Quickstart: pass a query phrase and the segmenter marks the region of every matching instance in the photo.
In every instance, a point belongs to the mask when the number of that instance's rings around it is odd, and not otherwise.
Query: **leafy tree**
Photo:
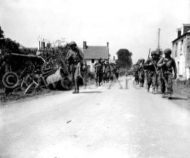
[[[1,25],[0,28],[0,38],[4,38],[4,33],[2,29],[1,30]]]
[[[14,41],[9,38],[4,38],[6,39],[3,39],[1,43],[2,43],[1,46],[3,50],[7,53],[20,53],[19,47],[19,43],[18,43]]]
[[[118,67],[123,68],[130,69],[132,65],[132,60],[131,56],[132,58],[132,53],[127,49],[121,49],[117,51],[117,55],[118,59],[117,59],[116,63]]]
[[[15,41],[13,41],[13,40],[9,38],[5,38],[4,36],[4,32],[1,27],[0,25],[0,49],[2,50],[3,54],[12,53],[21,53],[20,49],[19,48],[20,44]]]

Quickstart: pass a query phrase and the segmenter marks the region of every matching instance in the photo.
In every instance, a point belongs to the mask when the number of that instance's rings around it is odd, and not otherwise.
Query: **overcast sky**
[[[133,59],[136,60],[142,57],[146,58],[149,48],[156,49],[157,45],[157,32],[158,28],[161,28],[161,48],[171,47],[171,42],[176,36],[176,29],[184,23],[190,23],[190,0],[0,0],[0,23],[6,37],[10,37],[23,45],[29,47],[37,47],[39,37],[42,37],[51,41],[58,39],[64,38],[68,41],[75,40],[81,47],[84,40],[90,45],[106,45],[106,41],[110,42],[110,52],[113,56],[119,48],[128,48],[133,54]]]

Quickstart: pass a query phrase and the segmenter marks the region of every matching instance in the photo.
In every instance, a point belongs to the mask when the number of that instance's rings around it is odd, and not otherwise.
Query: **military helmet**
[[[164,54],[167,55],[171,55],[172,52],[171,49],[168,48],[164,50]]]
[[[151,54],[152,55],[156,55],[156,51],[152,51]]]
[[[145,59],[141,58],[140,58],[137,63],[140,64],[145,62]]]
[[[76,42],[72,41],[68,44],[71,46],[77,46]]]
[[[160,49],[156,49],[156,55],[160,56],[161,54],[162,56],[162,50]]]

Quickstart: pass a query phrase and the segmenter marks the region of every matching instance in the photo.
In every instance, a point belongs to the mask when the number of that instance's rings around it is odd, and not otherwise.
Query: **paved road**
[[[108,89],[108,84],[98,88],[92,86],[87,89],[82,89],[81,94],[71,94],[71,92],[58,92],[41,97],[16,102],[1,106],[0,112],[0,157],[3,158],[90,158],[108,157],[127,158],[190,158],[190,111],[166,99],[162,99],[159,95],[155,95],[148,93],[143,89],[136,89],[131,86],[127,89],[120,89],[118,82]]]

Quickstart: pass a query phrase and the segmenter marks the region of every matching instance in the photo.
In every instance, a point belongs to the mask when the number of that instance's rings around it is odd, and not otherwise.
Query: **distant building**
[[[183,79],[189,79],[190,77],[190,24],[184,24],[183,27],[178,29],[177,32],[177,37],[176,39],[172,41],[172,45],[173,49],[172,51],[172,55],[174,58],[176,62],[177,68],[177,72],[178,78]]]
[[[86,41],[83,42],[83,47],[84,59],[86,62],[91,72],[94,72],[94,65],[99,59],[106,60],[108,61],[109,59],[109,44],[108,42],[106,46],[88,46]]]
[[[110,56],[109,61],[111,63],[116,63],[116,59],[115,56],[112,56],[112,59]]]

